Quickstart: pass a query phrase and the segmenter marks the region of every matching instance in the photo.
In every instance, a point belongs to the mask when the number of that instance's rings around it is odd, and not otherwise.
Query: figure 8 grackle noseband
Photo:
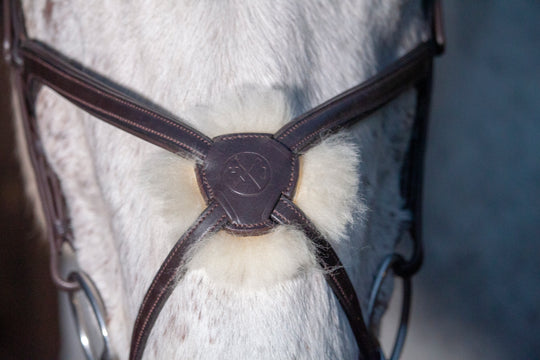
[[[255,133],[228,134],[211,139],[176,119],[153,110],[111,84],[42,43],[27,37],[20,4],[16,1],[3,0],[4,34],[3,47],[5,60],[11,67],[16,93],[21,105],[22,123],[29,153],[46,219],[51,252],[51,269],[53,280],[62,291],[78,291],[81,282],[62,278],[58,269],[63,244],[72,242],[69,216],[59,180],[46,160],[38,133],[35,112],[35,99],[41,86],[47,86],[83,110],[108,123],[173,153],[200,160],[195,170],[199,184],[208,206],[191,227],[181,237],[167,256],[154,278],[143,300],[133,329],[129,359],[138,360],[142,358],[146,342],[157,317],[174,288],[185,261],[185,255],[192,245],[211,233],[224,229],[238,235],[262,235],[278,224],[298,226],[315,245],[319,264],[325,271],[325,278],[345,312],[358,345],[361,359],[378,360],[385,358],[378,341],[366,325],[355,290],[335,251],[304,213],[292,201],[298,177],[298,157],[321,139],[322,134],[331,133],[361,120],[412,87],[417,89],[416,115],[406,163],[402,170],[402,193],[413,216],[409,231],[414,244],[412,256],[407,261],[402,255],[392,254],[385,258],[374,281],[367,319],[371,318],[374,302],[383,279],[389,269],[405,280],[401,325],[391,358],[398,359],[404,341],[411,295],[410,279],[422,263],[422,249],[420,219],[423,157],[430,96],[433,57],[443,52],[444,40],[439,1],[425,1],[424,9],[431,28],[431,38],[419,45],[372,78],[292,120],[275,134]],[[95,287],[86,290],[87,297],[94,297]]]

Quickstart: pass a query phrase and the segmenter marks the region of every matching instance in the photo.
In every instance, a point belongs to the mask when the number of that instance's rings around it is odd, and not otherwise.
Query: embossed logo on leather
[[[271,178],[271,168],[269,163],[262,155],[252,152],[243,152],[235,154],[228,158],[222,171],[222,176],[223,182],[229,189],[238,194],[248,196],[257,194],[264,190]]]

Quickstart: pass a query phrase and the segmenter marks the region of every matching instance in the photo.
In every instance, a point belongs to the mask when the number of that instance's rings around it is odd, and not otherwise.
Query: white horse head
[[[209,137],[240,132],[274,133],[296,116],[372,76],[428,36],[421,0],[312,2],[170,1],[150,2],[82,1],[59,2],[47,1],[23,1],[29,37],[38,39],[87,67],[181,118]],[[206,206],[196,179],[196,160],[177,157],[93,118],[46,88],[41,90],[36,103],[39,131],[49,161],[60,178],[70,212],[78,264],[95,282],[104,300],[113,351],[121,360],[128,357],[132,329],[140,304],[155,274],[171,248]],[[185,274],[160,313],[144,351],[146,359],[189,359],[358,358],[358,350],[349,325],[317,265],[312,243],[295,227],[280,226],[263,236],[241,237],[220,231],[191,248]],[[337,251],[355,286],[365,312],[374,274],[382,258],[393,252],[403,221],[410,219],[399,190],[400,176],[414,118],[415,90],[409,90],[370,118],[341,133],[330,135],[302,155],[295,201]],[[375,318],[379,318],[392,290],[388,283],[382,292]]]

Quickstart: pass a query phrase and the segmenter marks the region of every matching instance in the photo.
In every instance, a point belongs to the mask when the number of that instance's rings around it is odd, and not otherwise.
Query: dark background
[[[24,198],[22,181],[16,158],[11,113],[11,107],[7,69],[2,61],[0,63],[0,269],[0,360],[21,359],[55,359],[58,347],[58,320],[55,290],[50,279],[48,264],[48,246],[37,230],[32,217],[31,204]]]
[[[425,265],[416,279],[411,328],[403,359],[540,359],[540,265],[540,37],[540,2],[533,0],[444,1],[448,46],[446,55],[437,61],[432,115],[427,154],[424,209],[426,256]],[[46,243],[40,240],[31,219],[29,204],[24,200],[13,144],[6,74],[2,63],[0,70],[0,232],[0,359],[53,359],[58,348],[55,293],[49,278]]]
[[[411,331],[403,360],[445,359],[540,359],[540,57],[540,0],[489,0],[457,1],[444,1],[448,45],[446,54],[437,61],[431,122],[426,165],[424,210],[425,265],[416,279]]]

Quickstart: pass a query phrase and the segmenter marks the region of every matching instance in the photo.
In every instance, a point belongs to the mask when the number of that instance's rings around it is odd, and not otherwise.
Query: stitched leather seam
[[[308,219],[293,206],[288,203],[288,201],[287,201],[282,198],[279,200],[282,202],[298,216],[307,224],[310,225],[310,223]]]
[[[67,73],[61,72],[63,77],[68,78],[72,81],[92,91],[94,91],[112,100],[147,114],[156,119],[173,126],[188,134],[193,136],[202,141],[208,145],[212,143],[206,139],[198,134],[173,121],[171,121],[159,115],[148,110],[126,101],[113,96],[102,91],[96,88],[92,87],[73,76]],[[32,54],[27,52],[26,56],[30,58],[53,71],[58,74],[60,70],[59,70],[37,57]]]
[[[270,138],[270,135],[266,135],[248,134],[235,134],[237,135],[226,136],[219,138],[219,140],[228,141],[241,138]]]
[[[309,135],[305,137],[295,144],[291,146],[292,150],[295,150],[310,139],[318,134],[324,130],[326,129],[324,128],[320,128],[322,129],[317,130]]]
[[[284,133],[279,136],[278,139],[282,140],[291,134],[294,130],[303,125],[313,117],[308,117],[303,120],[299,122],[298,122],[291,127]]]
[[[168,256],[166,260],[155,277],[155,279],[159,278],[170,262],[181,247],[184,242],[198,227],[220,204],[215,203],[204,216],[200,218],[190,231],[183,236],[181,241],[176,245],[172,253]],[[157,304],[167,289],[170,283],[174,277],[170,277],[166,284],[159,293],[156,298],[147,314],[151,315]],[[134,353],[137,353],[139,345],[149,320],[151,316],[146,316],[134,346]],[[149,297],[158,282],[153,282],[147,293],[140,307],[141,310],[145,308],[146,304],[148,303]],[[214,225],[209,231],[210,232],[225,218],[225,214]],[[139,322],[139,318],[133,327],[136,329]]]
[[[281,218],[281,220],[288,224],[291,224],[291,221],[288,219],[282,214],[278,211],[274,209],[273,213],[277,215],[277,216]]]
[[[411,82],[412,83],[416,82],[422,75],[419,76],[418,73],[411,70],[418,66],[422,66],[422,63],[427,60],[419,56],[419,59],[412,61],[405,66],[401,67],[399,70],[386,75],[385,82],[391,83],[396,81],[394,79],[401,76],[406,76],[409,72],[413,73],[405,77],[410,81],[407,81],[407,88]],[[315,113],[290,127],[290,128],[278,137],[278,139],[282,140],[289,136],[295,130],[319,115],[322,110],[323,113],[326,107]],[[317,130],[301,140],[291,147],[294,149],[298,147],[312,137],[323,130],[331,128],[332,124],[336,122],[326,123]],[[380,83],[372,84],[369,86],[380,87]],[[357,91],[366,90],[366,88],[362,89],[358,89]],[[380,82],[383,79],[379,79]],[[424,43],[420,45],[426,44]]]
[[[159,293],[147,314],[152,315],[155,308],[172,281],[173,281],[174,277],[170,277],[166,284]],[[147,326],[150,316],[147,316],[143,324],[139,333],[140,334],[137,339],[134,346],[134,354],[137,353],[138,349],[140,345],[140,342]],[[225,219],[226,215],[223,215],[207,232],[211,232]],[[207,215],[200,220],[197,224],[193,230],[199,225],[215,208],[215,206]],[[174,252],[173,257],[181,245],[180,243],[177,248]],[[190,236],[193,231],[191,231],[183,240]],[[143,309],[146,301],[141,305],[141,309]],[[147,293],[147,294],[151,293],[151,288]],[[160,270],[160,275],[162,272]],[[164,269],[164,267],[161,268]]]
[[[155,308],[162,297],[169,287],[170,283],[173,281],[174,277],[170,277],[165,285],[157,296],[149,311],[147,312],[149,315],[153,314]],[[138,349],[141,340],[147,326],[148,320],[149,322],[150,317],[146,317],[145,321],[141,328],[140,335],[137,340],[135,345],[135,349],[134,353],[136,353]],[[226,215],[222,215],[222,216],[212,227],[207,230],[207,232],[211,232],[225,219]],[[141,305],[141,309],[143,308]]]
[[[252,228],[261,226],[268,225],[272,222],[268,220],[266,220],[264,221],[259,223],[253,224],[240,224],[236,222],[232,221],[231,222],[232,225],[236,227],[245,228]]]
[[[329,273],[329,274],[332,278],[335,285],[337,286],[341,293],[344,300],[345,300],[349,307],[353,307],[352,306],[351,300],[347,297],[345,292],[341,285],[341,284],[337,279],[335,273],[330,269],[328,269]]]
[[[205,215],[198,220],[196,224],[192,227],[190,231],[183,236],[181,242],[176,245],[174,250],[168,257],[158,273],[155,278],[158,278],[163,272],[183,243],[197,228],[215,209],[219,205],[216,203],[211,207]],[[151,293],[153,289],[156,285],[154,282],[147,292],[147,294]],[[141,305],[141,309],[145,306],[143,306],[146,302],[146,298]]]
[[[62,72],[63,76],[68,78],[80,85],[92,91],[95,91],[112,100],[123,104],[127,106],[143,112],[151,116],[168,124],[178,128],[183,131],[193,136],[210,145],[211,143],[206,139],[202,137],[198,134],[188,129],[177,123],[164,118],[157,114],[149,111],[148,110],[104,92],[96,88],[94,88],[81,81],[75,77],[67,73]],[[56,72],[56,69],[52,66],[30,53],[27,53],[27,56],[42,64],[44,66]]]
[[[214,192],[208,181],[205,169],[204,168],[204,163],[201,167],[202,177],[203,183],[208,192],[210,199],[213,199],[214,197]]]
[[[198,150],[172,137],[163,134],[159,132],[149,128],[127,119],[121,117],[113,113],[102,109],[92,104],[74,96],[59,88],[48,81],[37,77],[32,74],[28,76],[29,81],[36,77],[41,82],[45,84],[52,89],[56,91],[66,97],[74,100],[88,107],[93,109],[98,112],[102,113],[135,127],[147,132],[158,136],[166,140],[168,140],[176,144],[180,147],[183,148],[189,152],[197,154],[203,158],[206,156]]]
[[[296,167],[296,163],[298,159],[297,156],[293,155],[291,165],[291,175],[289,181],[288,186],[286,189],[286,193],[289,194],[293,185],[295,181]]]
[[[334,281],[341,293],[343,298],[347,303],[351,307],[351,303],[341,285],[337,279],[333,271],[326,266],[326,263],[325,265],[325,270],[328,270],[330,275]],[[282,198],[279,200],[282,202],[298,216],[307,224],[311,226],[311,224],[307,218],[300,213],[297,209]],[[333,257],[334,257],[332,253],[331,255]]]

